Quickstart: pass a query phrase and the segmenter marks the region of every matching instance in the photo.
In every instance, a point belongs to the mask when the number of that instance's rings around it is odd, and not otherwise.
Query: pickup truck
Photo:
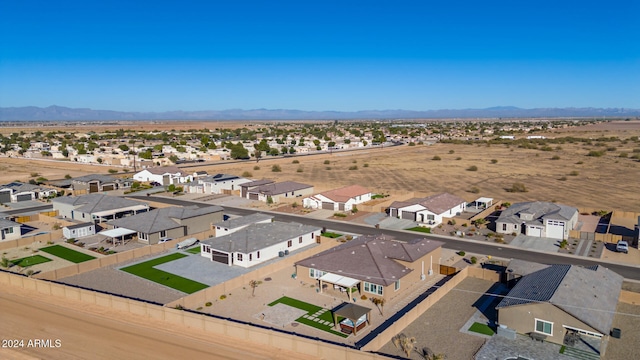
[[[176,243],[176,248],[179,249],[183,249],[187,248],[191,246],[199,243],[199,240],[195,238],[189,238],[187,239],[182,241],[177,244]]]
[[[622,252],[626,254],[628,253],[628,244],[626,241],[622,240],[619,240],[616,246],[616,251],[618,252]]]

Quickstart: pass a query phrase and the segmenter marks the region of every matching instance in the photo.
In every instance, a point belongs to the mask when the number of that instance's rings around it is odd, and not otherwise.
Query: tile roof
[[[252,252],[257,251],[312,232],[317,232],[322,231],[320,227],[305,225],[297,223],[275,222],[269,223],[261,223],[249,225],[245,228],[224,236],[208,239],[201,242],[210,245],[212,249],[230,253],[237,252],[246,254]]]
[[[87,195],[68,197],[60,197],[52,199],[53,204],[60,203],[78,206],[76,210],[86,213],[93,213],[131,207],[139,206],[148,207],[147,203],[140,201],[132,200],[124,198],[97,193],[87,194]]]
[[[550,303],[604,334],[608,334],[612,324],[622,285],[623,278],[614,272],[601,266],[587,268],[575,265],[553,265],[524,276],[498,305],[496,309],[537,302],[546,302]]]
[[[267,220],[270,220],[274,218],[273,216],[261,213],[252,213],[252,214],[244,216],[238,218],[230,219],[213,225],[221,227],[225,228],[233,229],[256,223]]]
[[[524,221],[520,218],[520,213],[532,214],[534,220],[527,221],[528,224],[537,224],[542,225],[541,219],[569,220],[579,211],[575,208],[564,205],[547,202],[523,202],[514,204],[505,210],[503,210],[497,221],[498,222],[519,224]]]
[[[298,262],[295,264],[323,271],[341,275],[376,284],[387,286],[409,274],[413,269],[406,267],[396,260],[413,262],[442,246],[443,242],[419,238],[408,242],[397,241],[382,235],[362,236]]]
[[[390,207],[395,208],[401,208],[413,205],[420,205],[431,212],[437,214],[441,214],[461,204],[466,203],[465,200],[457,196],[447,193],[443,193],[434,195],[423,198],[414,198],[402,201],[396,201],[391,204]]]
[[[200,208],[194,205],[187,207],[170,207],[157,209],[150,211],[119,219],[109,221],[108,224],[148,234],[176,228],[182,226],[176,219],[180,220],[204,215],[224,211],[220,206],[209,206]]]
[[[249,190],[253,193],[258,193],[266,195],[274,195],[283,194],[288,192],[292,192],[313,187],[313,185],[304,184],[291,181],[285,181],[276,183],[263,185],[256,188]]]
[[[370,193],[369,190],[359,185],[353,185],[331,190],[319,194],[336,202],[346,202],[350,199],[360,195],[364,195]]]

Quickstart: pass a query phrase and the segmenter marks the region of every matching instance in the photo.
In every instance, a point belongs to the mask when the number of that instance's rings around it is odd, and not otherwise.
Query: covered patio
[[[352,334],[356,337],[358,331],[370,324],[370,315],[371,309],[363,306],[357,305],[353,303],[343,303],[333,310],[334,326],[339,326],[341,332]],[[338,317],[344,317],[344,319],[338,323]]]
[[[346,292],[347,297],[349,301],[352,301],[351,296],[353,290],[361,281],[356,279],[331,273],[326,273],[319,278],[319,292],[323,293],[322,292],[324,287],[324,283],[328,283],[332,284],[335,289],[341,292]]]
[[[98,234],[110,238],[115,247],[117,244],[118,239],[120,239],[122,245],[126,244],[125,243],[125,237],[128,235],[136,234],[138,232],[137,231],[124,228],[117,228],[109,230],[102,231]]]

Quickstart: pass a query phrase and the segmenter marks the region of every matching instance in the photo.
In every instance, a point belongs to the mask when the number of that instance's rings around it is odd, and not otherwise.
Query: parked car
[[[172,238],[163,238],[165,239],[160,239],[158,243],[163,243],[173,240]]]
[[[161,186],[163,185],[158,182],[154,181],[150,183],[150,185],[156,187]]]
[[[622,252],[626,254],[628,253],[628,244],[626,241],[622,240],[621,240],[617,243],[616,247],[616,251],[618,252]]]

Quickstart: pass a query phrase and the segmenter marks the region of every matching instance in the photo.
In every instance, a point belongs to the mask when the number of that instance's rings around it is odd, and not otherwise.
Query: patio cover
[[[327,282],[348,288],[351,288],[360,283],[360,281],[352,278],[331,273],[327,273],[318,279],[321,281]]]
[[[116,228],[109,230],[102,231],[98,234],[105,236],[113,238],[119,238],[119,237],[131,234],[137,233],[137,231],[124,228]]]
[[[367,324],[369,324],[370,314],[371,310],[370,308],[354,304],[355,303],[344,303],[333,311],[334,321],[334,325],[338,325],[338,316],[341,316],[351,320],[354,325],[354,335],[357,335],[357,320],[366,314]]]

